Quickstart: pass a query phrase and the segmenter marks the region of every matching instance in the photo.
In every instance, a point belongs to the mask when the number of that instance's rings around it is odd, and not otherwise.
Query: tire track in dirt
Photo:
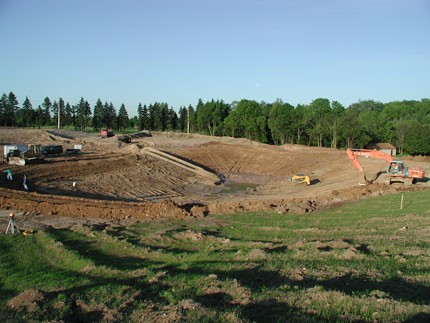
[[[174,217],[201,216],[207,214],[269,210],[283,213],[292,212],[305,213],[332,203],[339,203],[365,197],[374,194],[378,195],[396,191],[396,187],[379,186],[361,187],[357,185],[358,172],[352,167],[345,153],[339,150],[292,145],[277,147],[241,140],[200,136],[177,136],[173,134],[133,139],[134,143],[118,148],[116,139],[103,140],[93,134],[82,134],[77,140],[68,135],[67,144],[84,144],[84,152],[76,156],[49,157],[46,162],[23,167],[1,165],[0,170],[11,168],[15,175],[14,182],[7,182],[3,172],[0,182],[0,207],[46,214],[85,217],[150,219],[160,217]],[[143,154],[140,150],[147,145],[159,148],[223,174],[228,178],[226,184],[216,186],[205,178],[165,161]],[[17,142],[35,142],[39,137],[42,144],[61,143],[60,138],[47,136],[43,130],[25,131],[21,133],[18,129],[15,135]],[[308,186],[291,184],[287,179],[297,172],[309,173],[313,179],[318,179],[315,185]],[[29,180],[30,192],[23,192],[22,181],[24,172]],[[428,188],[429,183],[420,183],[415,189]],[[428,163],[421,163],[424,167],[428,171]],[[3,133],[0,128],[0,140]]]
[[[0,206],[4,209],[13,209],[50,215],[80,217],[91,217],[113,219],[126,219],[130,218],[146,220],[163,217],[180,218],[190,215],[173,201],[168,200],[158,203],[151,203],[147,202],[137,203],[89,199],[64,196],[51,195],[47,196],[42,194],[31,192],[19,192],[10,190],[0,189]]]

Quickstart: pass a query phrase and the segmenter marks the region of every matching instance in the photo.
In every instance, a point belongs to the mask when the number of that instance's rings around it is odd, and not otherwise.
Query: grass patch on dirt
[[[162,220],[137,224],[132,226],[78,227],[68,230],[49,229],[28,237],[0,235],[0,321],[184,321],[197,322],[374,321],[390,322],[394,321],[427,322],[430,318],[430,191],[404,192],[403,209],[400,209],[401,194],[392,195],[364,200],[328,210],[305,215],[262,213],[236,214],[184,220]]]

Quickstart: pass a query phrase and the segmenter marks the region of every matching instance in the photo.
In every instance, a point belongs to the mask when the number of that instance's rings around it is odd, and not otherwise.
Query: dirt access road
[[[274,146],[257,143],[245,139],[169,133],[137,133],[130,144],[119,144],[116,136],[102,139],[99,135],[72,131],[7,128],[0,128],[0,144],[37,143],[44,145],[62,145],[66,149],[78,144],[82,145],[82,152],[77,155],[48,156],[40,163],[23,166],[0,164],[0,208],[5,209],[21,210],[29,220],[31,215],[54,217],[121,219],[150,219],[162,217],[177,218],[219,213],[272,210],[282,213],[293,212],[306,213],[318,208],[363,197],[379,195],[405,189],[413,190],[430,188],[430,184],[427,180],[407,188],[401,184],[387,185],[380,178],[371,186],[358,185],[363,179],[354,167],[343,150],[292,145]],[[383,160],[363,159],[362,163],[370,178],[386,167]],[[312,186],[291,183],[289,179],[297,173],[309,174],[312,180]],[[406,161],[409,166],[420,166],[430,175],[430,164],[427,159]],[[147,153],[148,146],[167,153],[172,157],[164,158]],[[8,167],[14,174],[13,182],[7,181],[4,171]],[[22,180],[25,174],[28,179],[29,192],[24,191]],[[190,170],[190,164],[195,166],[203,172]],[[185,164],[177,164],[178,160]]]

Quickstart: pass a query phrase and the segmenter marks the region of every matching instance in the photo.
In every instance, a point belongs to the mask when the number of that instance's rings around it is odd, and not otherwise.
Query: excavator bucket
[[[369,185],[373,183],[373,180],[372,179],[368,180],[370,179],[367,179],[367,177],[365,173],[362,173],[364,181],[364,183],[359,183],[359,185]]]

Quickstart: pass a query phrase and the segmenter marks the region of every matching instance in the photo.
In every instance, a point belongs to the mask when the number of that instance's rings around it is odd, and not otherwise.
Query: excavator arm
[[[357,157],[358,156],[369,157],[374,158],[381,159],[385,160],[388,164],[393,161],[393,160],[392,156],[383,152],[377,150],[361,149],[354,149],[354,150],[347,148],[346,152],[354,167],[355,167],[362,173],[367,184],[371,184],[373,182],[369,180],[368,180],[364,171]]]

